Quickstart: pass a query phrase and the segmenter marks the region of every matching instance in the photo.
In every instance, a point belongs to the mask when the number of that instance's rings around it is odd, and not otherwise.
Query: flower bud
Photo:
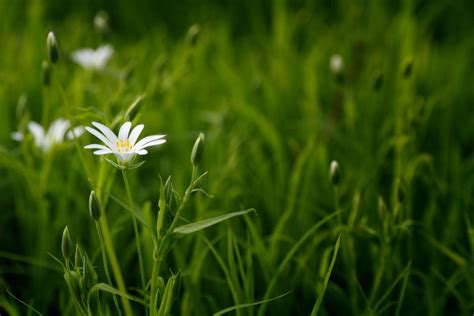
[[[164,192],[168,209],[172,209],[176,199],[173,186],[171,180],[171,176],[169,176],[166,181],[164,185]]]
[[[107,12],[103,11],[99,11],[95,16],[93,21],[94,25],[95,28],[98,33],[103,34],[107,33],[109,29],[109,24],[108,22],[109,18]]]
[[[44,86],[49,86],[51,82],[51,67],[47,60],[43,60],[42,65],[42,82]]]
[[[101,208],[100,203],[95,193],[95,191],[91,191],[89,198],[89,208],[90,216],[96,221],[100,219],[101,215]]]
[[[59,51],[57,42],[55,36],[53,32],[49,32],[47,38],[47,47],[49,59],[52,62],[50,63],[56,64],[59,59]]]
[[[191,46],[195,46],[197,42],[201,28],[198,24],[193,24],[189,29],[186,36],[186,43],[190,45]]]
[[[157,279],[157,285],[158,289],[162,290],[164,289],[166,285],[164,279],[162,277],[158,276]]]
[[[339,165],[337,161],[333,160],[330,164],[329,174],[331,183],[334,185],[338,185],[340,181],[340,170]]]
[[[344,63],[342,57],[338,54],[334,54],[336,55],[332,55],[330,59],[330,68],[333,73],[333,74],[337,75],[341,73],[343,71],[344,67]]]
[[[201,160],[202,159],[203,145],[205,138],[203,133],[200,133],[194,144],[191,155],[191,163],[195,166],[197,166]]]
[[[63,232],[62,238],[62,242],[61,246],[62,254],[65,260],[69,260],[72,254],[72,249],[73,245],[71,240],[68,228],[68,226],[66,226]]]

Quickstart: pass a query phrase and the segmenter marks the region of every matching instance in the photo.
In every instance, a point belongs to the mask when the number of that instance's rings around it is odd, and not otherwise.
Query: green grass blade
[[[409,274],[411,265],[411,263],[410,262],[404,270],[403,270],[390,287],[379,300],[374,306],[373,310],[377,311],[381,305],[388,297],[393,290],[403,277],[404,277]]]
[[[340,244],[341,235],[340,234],[336,242],[333,255],[331,262],[324,279],[323,287],[320,293],[319,294],[315,304],[311,313],[311,316],[316,316],[318,312],[323,299],[324,295],[326,289],[333,269],[337,256]]]
[[[236,212],[226,214],[212,218],[200,221],[193,223],[180,226],[174,229],[173,234],[180,234],[184,235],[193,233],[209,227],[234,217],[243,215],[252,212],[256,212],[255,209],[247,209],[247,210]]]
[[[213,314],[215,316],[217,316],[225,314],[229,312],[243,308],[251,307],[254,306],[276,300],[281,298],[287,295],[293,291],[288,291],[288,292],[272,298],[251,303],[247,303],[231,306]]]
[[[264,296],[264,300],[268,299],[275,285],[278,278],[284,269],[288,264],[305,241],[324,224],[339,214],[341,212],[334,212],[321,220],[311,227],[298,241],[291,249],[278,267],[276,272],[275,272],[271,281],[266,291]],[[265,313],[266,303],[263,303],[259,310],[258,315],[263,316]]]
[[[96,291],[100,291],[108,293],[113,295],[117,295],[123,297],[125,297],[130,300],[134,301],[143,305],[145,305],[145,301],[137,297],[124,293],[113,287],[107,284],[103,283],[99,283],[95,285],[89,290],[87,297],[87,301],[89,302],[92,294]]]

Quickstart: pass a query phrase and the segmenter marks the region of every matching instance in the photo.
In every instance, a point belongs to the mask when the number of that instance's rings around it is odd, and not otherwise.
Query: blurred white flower
[[[83,68],[100,70],[104,68],[108,61],[113,55],[114,51],[111,45],[100,45],[96,50],[89,48],[81,49],[76,51],[72,53],[72,57],[73,61],[82,66]]]
[[[132,124],[129,122],[124,123],[121,127],[118,135],[115,135],[109,128],[102,124],[93,121],[92,124],[96,129],[89,127],[84,127],[88,132],[95,136],[105,144],[91,144],[83,147],[87,149],[95,149],[94,154],[99,155],[114,154],[120,166],[127,166],[134,159],[136,155],[145,155],[149,152],[145,148],[152,146],[163,144],[167,141],[163,139],[166,135],[152,135],[144,138],[137,142],[138,138],[144,127],[143,124],[138,125],[131,130]]]
[[[342,71],[344,67],[344,63],[343,58],[338,54],[334,54],[336,55],[332,55],[330,59],[330,68],[333,73],[338,74]]]
[[[80,126],[75,127],[70,130],[70,123],[67,119],[59,118],[52,122],[46,133],[45,130],[39,123],[32,121],[28,123],[27,127],[33,138],[35,145],[45,153],[49,151],[54,145],[59,144],[63,142],[65,135],[68,140],[78,137],[84,132],[84,127]],[[22,141],[24,137],[23,133],[17,131],[11,134],[12,139],[16,141]]]

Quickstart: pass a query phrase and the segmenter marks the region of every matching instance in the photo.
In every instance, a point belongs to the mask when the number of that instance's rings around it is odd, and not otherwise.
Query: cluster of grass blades
[[[471,314],[474,310],[474,217],[472,213],[474,185],[472,83],[472,4],[468,1],[403,1],[389,4],[377,1],[246,1],[231,3],[208,0],[199,5],[189,1],[174,5],[145,0],[141,6],[123,0],[76,4],[54,1],[0,2],[2,56],[0,60],[0,224],[0,314],[185,315],[414,315]],[[82,148],[94,139],[86,134],[49,145],[40,144],[27,126],[36,121],[46,133],[60,117],[74,127],[100,122],[117,132],[124,123],[145,124],[145,132],[166,134],[167,143],[126,166],[112,158],[102,159]],[[90,54],[103,45],[113,47],[114,52],[106,64],[87,69],[72,56],[80,47],[91,47]],[[50,53],[45,47],[46,34],[53,29],[59,42],[49,41]],[[203,139],[199,132],[206,134],[205,150],[199,153]]]

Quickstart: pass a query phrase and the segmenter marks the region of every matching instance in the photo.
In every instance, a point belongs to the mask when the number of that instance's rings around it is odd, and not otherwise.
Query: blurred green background
[[[46,35],[54,30],[61,54],[55,73],[64,89],[76,125],[88,125],[94,120],[109,124],[143,92],[147,96],[134,122],[145,123],[145,134],[167,133],[167,143],[143,158],[147,163],[131,173],[136,202],[145,215],[156,216],[160,177],[172,176],[177,191],[183,193],[191,172],[189,157],[192,145],[200,130],[207,136],[202,170],[210,171],[205,187],[215,198],[196,197],[182,216],[192,221],[252,207],[259,215],[236,219],[177,243],[165,270],[182,273],[173,309],[173,315],[208,315],[232,305],[258,301],[267,294],[271,297],[291,291],[288,295],[265,305],[239,310],[238,315],[310,315],[321,288],[337,237],[341,234],[341,246],[319,314],[414,315],[471,315],[474,311],[474,86],[474,1],[282,1],[190,1],[20,1],[0,0],[0,228],[0,313],[26,314],[28,310],[7,291],[47,315],[75,313],[59,266],[46,252],[59,256],[62,229],[68,224],[73,238],[93,257],[99,276],[103,280],[97,237],[86,203],[101,168],[106,168],[112,194],[125,196],[119,174],[84,149],[86,171],[76,148],[67,142],[45,157],[29,142],[15,143],[9,136],[29,120],[40,121],[43,109],[48,106],[48,122],[66,115],[66,105],[56,82],[43,86],[41,62],[47,58]],[[139,280],[130,218],[119,205],[110,201],[107,211],[124,276],[132,292]],[[86,71],[71,61],[70,54],[81,47],[96,47],[109,42],[116,52],[104,71]],[[328,179],[329,162],[334,159],[341,165],[341,182],[337,188],[341,213],[313,232],[312,227],[324,217],[335,212],[334,188]],[[102,9],[109,17],[109,32],[96,32],[92,19]],[[345,65],[340,73],[331,72],[330,58],[339,53]],[[201,28],[194,42],[187,31],[195,23]],[[96,141],[88,134],[80,138],[82,146]],[[200,235],[212,241],[221,261]]]

